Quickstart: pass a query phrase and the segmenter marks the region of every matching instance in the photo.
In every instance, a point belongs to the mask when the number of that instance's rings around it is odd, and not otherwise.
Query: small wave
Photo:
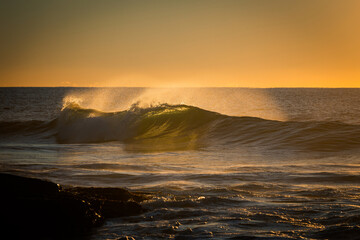
[[[104,112],[93,109],[85,109],[74,103],[68,103],[62,110],[58,118],[50,122],[35,121],[21,122],[0,122],[1,134],[29,134],[52,133],[58,143],[64,144],[81,143],[100,143],[114,141],[125,143],[125,148],[130,151],[147,150],[162,150],[195,149],[208,146],[227,146],[231,148],[239,146],[261,147],[268,149],[289,149],[309,151],[340,151],[360,148],[360,126],[346,124],[338,122],[283,122],[251,117],[234,117],[228,116],[187,105],[170,105],[166,104],[145,108],[134,105],[128,110],[116,112]]]
[[[318,173],[305,174],[301,176],[296,176],[289,180],[296,182],[314,182],[325,183],[323,182],[332,183],[347,183],[351,184],[352,183],[356,183],[360,182],[360,176],[355,174],[346,174],[326,173],[328,172],[320,173],[322,172]]]
[[[143,203],[144,206],[151,209],[158,208],[197,208],[201,206],[231,206],[235,205],[239,206],[248,203],[248,201],[243,199],[235,198],[224,197],[208,196],[178,196],[176,197],[156,197]]]

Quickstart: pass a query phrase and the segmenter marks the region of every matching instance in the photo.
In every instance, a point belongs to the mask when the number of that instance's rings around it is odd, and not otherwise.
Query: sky
[[[135,1],[107,0],[98,1],[94,0],[57,0],[0,0],[0,86],[42,86],[129,87],[360,87],[360,1],[356,0],[181,0],[139,0]]]

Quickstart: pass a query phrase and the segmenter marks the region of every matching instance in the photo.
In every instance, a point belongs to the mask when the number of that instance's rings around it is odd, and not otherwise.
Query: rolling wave
[[[141,108],[134,105],[129,110],[117,112],[103,112],[92,109],[85,109],[74,103],[72,103],[63,108],[58,118],[50,122],[40,121],[14,122],[0,122],[1,136],[22,135],[30,135],[53,136],[59,144],[86,143],[99,143],[117,141],[124,143],[131,149],[145,146],[150,149],[158,150],[165,149],[194,149],[209,146],[227,146],[231,147],[242,146],[261,147],[269,149],[289,149],[309,151],[339,151],[353,149],[360,149],[360,126],[347,124],[339,122],[283,122],[251,117],[236,117],[228,116],[187,105],[172,105],[164,104],[147,108]]]

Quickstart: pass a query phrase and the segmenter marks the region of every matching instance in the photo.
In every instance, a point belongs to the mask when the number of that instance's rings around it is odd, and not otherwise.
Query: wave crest
[[[58,126],[59,130],[56,136],[58,142],[63,143],[89,143],[115,141],[130,142],[148,142],[149,140],[159,142],[171,141],[180,144],[182,143],[187,145],[199,136],[199,132],[207,125],[222,115],[186,105],[173,105],[163,104],[147,108],[141,108],[134,104],[129,110],[108,113],[99,111],[92,109],[82,109],[79,105],[74,103],[66,106],[62,111],[58,119]]]

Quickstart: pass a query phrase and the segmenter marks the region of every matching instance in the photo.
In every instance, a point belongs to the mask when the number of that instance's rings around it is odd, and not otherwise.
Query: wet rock
[[[84,187],[75,187],[69,189],[69,192],[78,195],[91,199],[103,199],[110,200],[123,201],[127,201],[132,200],[136,202],[140,202],[146,199],[146,197],[142,195],[131,193],[125,189],[119,188],[100,188],[88,187],[90,188]]]
[[[47,181],[4,174],[0,174],[0,193],[1,191],[0,205],[1,217],[3,221],[2,229],[15,239],[20,237],[37,236],[37,238],[57,239],[66,236],[77,236],[86,235],[93,227],[98,226],[102,223],[103,219],[91,206],[88,202],[62,192],[60,187],[56,184]]]
[[[2,193],[10,195],[13,197],[30,197],[51,196],[55,196],[60,192],[61,188],[60,186],[51,182],[45,181],[38,179],[22,177],[3,173],[0,173],[0,185]]]
[[[113,218],[118,217],[129,216],[139,214],[143,212],[143,209],[139,203],[140,202],[146,199],[146,197],[142,195],[134,194],[124,189],[118,188],[89,188],[77,187],[68,189],[69,192],[73,194],[89,201],[92,205],[97,207],[98,211],[106,218]]]
[[[104,201],[102,207],[101,212],[105,218],[110,218],[128,216],[135,215],[139,214],[143,212],[143,209],[140,204],[139,204],[135,202],[126,202],[108,201]]]
[[[141,201],[143,198],[139,195],[135,195],[123,189],[107,188],[69,188],[65,190],[60,186],[54,183],[42,180],[5,174],[0,173],[0,206],[2,225],[1,227],[2,231],[1,235],[9,234],[13,239],[35,237],[38,239],[65,239],[73,238],[78,239],[89,235],[94,227],[100,226],[104,221],[104,217],[116,217],[127,216],[141,213],[143,210],[140,204],[134,201]]]

